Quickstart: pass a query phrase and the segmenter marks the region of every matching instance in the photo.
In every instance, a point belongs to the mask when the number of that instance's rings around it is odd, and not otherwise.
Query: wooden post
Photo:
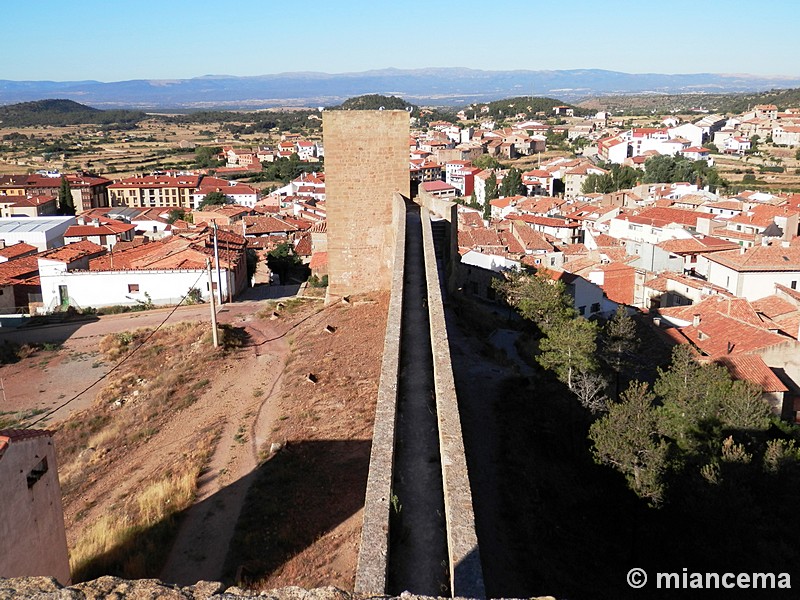
[[[211,266],[210,260],[207,257],[206,262],[206,268],[208,276],[211,315],[212,333],[213,344],[214,348],[219,348],[216,314],[216,305],[213,284]]]

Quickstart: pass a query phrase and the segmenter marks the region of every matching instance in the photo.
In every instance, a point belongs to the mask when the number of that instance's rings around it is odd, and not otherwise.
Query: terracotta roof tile
[[[735,356],[727,356],[718,358],[715,362],[727,368],[731,376],[735,379],[749,381],[760,387],[765,392],[788,392],[789,390],[766,364],[760,356],[748,355],[737,355]]]

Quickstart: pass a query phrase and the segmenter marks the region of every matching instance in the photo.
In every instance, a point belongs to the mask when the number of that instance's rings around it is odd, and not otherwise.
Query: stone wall
[[[439,432],[449,557],[452,597],[484,598],[485,593],[472,500],[461,427],[442,298],[437,269],[429,212],[423,208],[420,212],[422,226],[434,375],[434,381]]]
[[[51,431],[30,429],[0,431],[0,478],[3,495],[0,505],[0,577],[15,577],[45,575],[52,575],[65,584],[70,582],[70,570],[55,449]]]
[[[401,332],[405,244],[405,199],[399,194],[394,194],[392,209],[393,219],[396,223],[391,290],[372,442],[369,473],[367,482],[361,540],[355,584],[355,592],[370,595],[384,595],[387,585],[388,556],[389,548],[389,523],[392,489]]]
[[[194,585],[182,587],[165,583],[155,579],[139,580],[126,580],[115,577],[107,576],[94,580],[64,588],[53,578],[42,577],[9,579],[0,579],[0,600],[97,600],[111,598],[118,600],[234,600],[257,597],[273,600],[368,600],[370,596],[346,591],[331,586],[322,588],[306,589],[294,586],[269,590],[260,593],[243,590],[237,587],[228,587],[218,582],[200,581]],[[430,600],[432,599],[409,594],[402,594],[402,600]],[[556,600],[548,596],[529,600]],[[381,600],[392,600],[392,597],[384,596]]]
[[[410,193],[409,165],[408,160],[409,114],[401,110],[378,111],[324,111],[323,118],[325,157],[329,284],[328,300],[351,294],[390,289],[391,284],[395,233],[393,225],[393,193],[399,193],[407,197]]]
[[[417,200],[424,207],[437,217],[447,222],[448,226],[448,252],[449,262],[445,265],[447,290],[452,293],[457,288],[457,279],[460,257],[458,250],[458,204],[449,200],[436,197],[420,189]]]

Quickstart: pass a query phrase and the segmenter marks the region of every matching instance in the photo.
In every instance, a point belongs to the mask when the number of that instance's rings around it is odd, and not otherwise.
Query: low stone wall
[[[405,200],[401,194],[393,194],[393,215],[395,238],[391,293],[389,305],[372,443],[369,472],[367,483],[361,539],[355,583],[355,593],[368,595],[382,595],[386,593],[387,583],[389,540],[389,523],[391,504],[400,350],[405,249],[406,209]]]
[[[418,194],[417,200],[421,203],[423,208],[427,208],[432,213],[443,220],[447,221],[449,229],[449,245],[448,254],[450,258],[449,264],[446,265],[447,289],[451,293],[457,288],[457,282],[458,266],[460,263],[460,256],[458,250],[458,206],[454,201],[436,197],[422,190]]]
[[[470,487],[451,360],[435,254],[429,212],[423,207],[420,212],[421,216],[427,287],[437,413],[439,429],[445,511],[447,531],[452,597],[484,598],[485,592]]]
[[[193,585],[181,587],[154,579],[126,580],[110,576],[106,576],[91,581],[64,587],[51,577],[40,577],[5,579],[0,578],[0,600],[97,600],[111,598],[118,600],[236,600],[255,597],[268,598],[272,600],[357,600],[355,595],[333,587],[321,588],[308,590],[297,587],[289,587],[266,591],[261,593],[247,591],[237,587],[229,587],[219,582],[201,581]]]

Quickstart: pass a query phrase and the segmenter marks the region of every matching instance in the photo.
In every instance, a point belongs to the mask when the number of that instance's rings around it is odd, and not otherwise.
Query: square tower
[[[356,293],[390,289],[396,227],[395,218],[406,217],[393,212],[395,192],[407,197],[410,193],[409,158],[410,115],[402,110],[381,110],[377,111],[323,111],[323,122],[328,249],[329,299]]]

